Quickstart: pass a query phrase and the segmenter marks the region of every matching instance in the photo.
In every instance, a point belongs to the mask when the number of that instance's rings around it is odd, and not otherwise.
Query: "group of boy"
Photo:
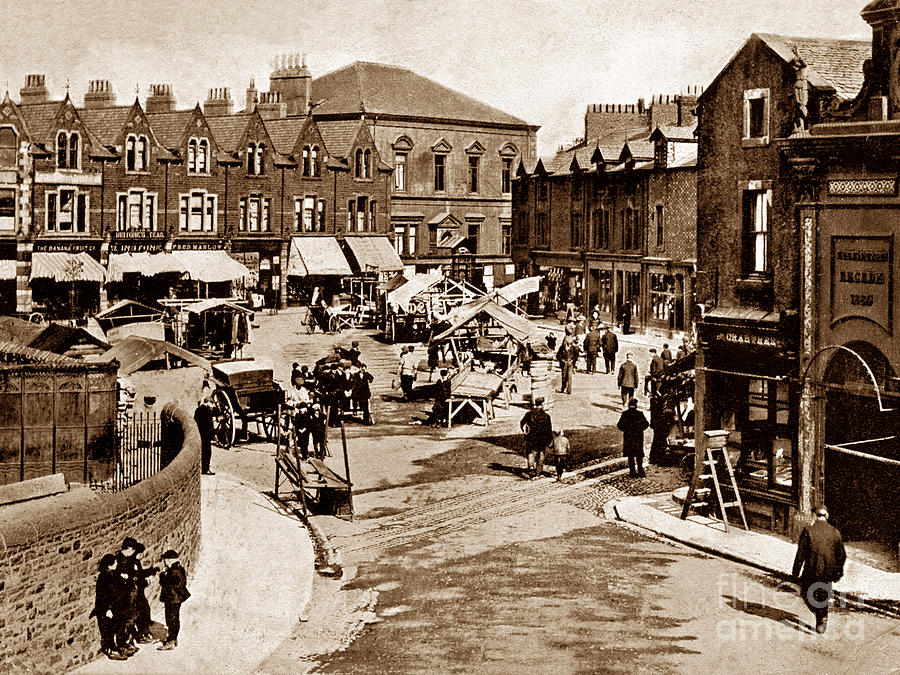
[[[159,650],[170,650],[176,648],[180,624],[180,605],[191,596],[186,587],[186,574],[178,559],[177,552],[169,548],[160,558],[162,569],[155,567],[144,568],[139,557],[146,550],[144,545],[131,537],[126,537],[118,553],[103,555],[98,566],[99,572],[96,583],[95,604],[90,616],[97,618],[102,653],[112,660],[126,660],[139,651],[138,644],[149,644],[156,641],[151,632],[152,622],[150,607],[145,594],[149,578],[159,572],[160,600],[164,604],[167,635]]]
[[[543,407],[544,397],[534,397],[531,408],[520,421],[520,427],[523,431],[527,460],[526,479],[535,480],[542,476],[545,454],[548,450],[553,454],[558,482],[561,481],[563,473],[568,469],[569,461],[569,441],[562,429],[554,430],[550,416]]]

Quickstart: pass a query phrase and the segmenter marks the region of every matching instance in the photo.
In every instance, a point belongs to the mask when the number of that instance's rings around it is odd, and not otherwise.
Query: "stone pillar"
[[[287,281],[287,275],[288,265],[291,243],[291,238],[282,241],[281,246],[279,273],[280,282],[279,295],[279,307],[286,308],[288,304]]]
[[[32,310],[32,294],[29,282],[30,280],[33,243],[29,241],[19,240],[17,244],[16,279],[16,311],[22,313],[30,313]]]

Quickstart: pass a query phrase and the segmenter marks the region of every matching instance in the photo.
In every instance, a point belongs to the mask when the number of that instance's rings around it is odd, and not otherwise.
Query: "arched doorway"
[[[889,361],[877,348],[866,342],[854,342],[846,345],[862,357],[873,373],[881,391],[883,405],[893,410],[881,411],[871,378],[860,360],[845,350],[838,350],[830,360],[823,376],[826,392],[825,419],[825,446],[844,445],[864,453],[900,460],[900,444],[897,439],[878,441],[873,440],[896,437],[900,430],[898,410],[900,402],[896,393],[895,372]],[[898,468],[869,458],[854,456],[826,447],[824,474],[824,495],[834,523],[847,540],[871,540],[887,543],[896,543],[900,529],[900,512],[895,492],[900,476]]]

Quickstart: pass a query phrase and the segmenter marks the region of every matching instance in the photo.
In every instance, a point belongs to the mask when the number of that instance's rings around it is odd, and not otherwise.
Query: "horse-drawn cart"
[[[280,410],[284,409],[285,391],[273,379],[272,367],[252,359],[238,359],[218,362],[212,365],[213,377],[216,386],[213,395],[217,410],[214,419],[215,438],[222,447],[230,447],[237,438],[237,423],[241,424],[241,437],[246,438],[250,421],[257,423],[257,434],[271,441],[276,440]]]

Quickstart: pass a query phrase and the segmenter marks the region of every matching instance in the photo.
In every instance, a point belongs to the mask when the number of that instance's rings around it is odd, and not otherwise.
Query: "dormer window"
[[[770,131],[770,92],[769,88],[746,90],[744,94],[743,139],[742,146],[747,147],[757,147],[767,145],[769,141]]]
[[[198,173],[205,174],[209,172],[209,143],[208,139],[204,139],[191,138],[188,143],[187,162],[187,167],[188,173]]]
[[[56,142],[57,160],[57,167],[60,169],[78,169],[80,165],[80,135],[76,132],[59,131]]]
[[[126,140],[126,171],[146,171],[148,164],[148,149],[149,145],[146,136],[142,136],[129,135]]]
[[[0,128],[0,168],[11,169],[17,168],[18,145],[17,136],[15,130],[10,127]]]
[[[312,173],[310,174],[314,177],[320,177],[319,152],[319,148],[316,144],[311,148],[310,159],[311,169]]]
[[[250,175],[263,175],[265,163],[265,145],[261,143],[249,143],[247,151],[247,173]]]
[[[302,152],[302,175],[306,177],[311,176],[311,150],[309,145],[303,147]]]

